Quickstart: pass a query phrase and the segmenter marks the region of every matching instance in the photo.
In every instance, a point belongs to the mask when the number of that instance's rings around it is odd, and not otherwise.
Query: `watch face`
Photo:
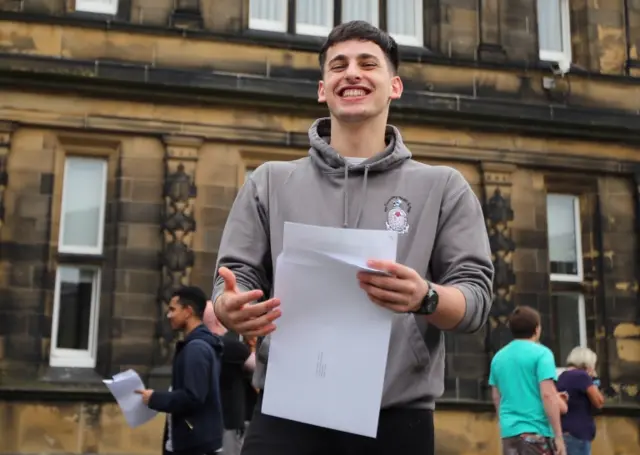
[[[431,314],[435,311],[438,304],[438,295],[436,291],[432,288],[430,288],[425,299],[424,310],[426,314]]]

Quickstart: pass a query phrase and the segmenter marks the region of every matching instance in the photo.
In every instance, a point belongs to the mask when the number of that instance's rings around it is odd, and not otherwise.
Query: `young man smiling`
[[[401,97],[404,86],[398,74],[398,47],[391,37],[366,22],[356,21],[336,26],[327,39],[319,55],[322,77],[318,89],[318,101],[328,105],[330,117],[317,120],[309,130],[310,146],[309,157],[290,162],[268,162],[256,169],[238,194],[228,218],[221,241],[212,299],[216,314],[225,326],[246,336],[266,336],[259,347],[254,384],[263,389],[269,346],[268,334],[275,330],[274,320],[280,316],[279,301],[273,295],[273,271],[283,243],[284,221],[358,229],[388,229],[399,233],[397,262],[371,259],[370,266],[390,272],[390,277],[364,273],[354,277],[373,302],[396,313],[392,329],[377,438],[372,439],[260,414],[260,400],[243,446],[243,455],[387,454],[424,455],[434,454],[433,408],[444,387],[444,331],[475,332],[485,324],[491,306],[493,269],[483,214],[478,200],[461,174],[450,167],[424,165],[413,160],[398,130],[387,123],[390,102]]]

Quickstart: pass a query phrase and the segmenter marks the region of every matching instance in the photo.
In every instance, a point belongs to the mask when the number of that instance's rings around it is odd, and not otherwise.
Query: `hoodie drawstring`
[[[349,167],[348,163],[345,163],[344,173],[343,192],[343,228],[348,228],[348,175]]]
[[[366,164],[364,170],[364,175],[363,180],[361,202],[356,220],[354,227],[357,228],[359,224],[364,208],[366,202],[366,198],[368,186],[367,187],[368,179],[368,174],[370,165]],[[343,215],[343,228],[348,228],[348,179],[349,165],[345,164],[345,169],[343,189],[343,195],[344,193],[343,202],[344,206]]]

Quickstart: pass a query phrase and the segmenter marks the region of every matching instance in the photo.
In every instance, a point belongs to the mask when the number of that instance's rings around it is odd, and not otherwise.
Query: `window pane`
[[[539,47],[541,51],[558,52],[563,52],[562,39],[562,21],[561,2],[564,0],[538,0],[538,21]]]
[[[75,7],[75,11],[89,12],[101,14],[107,14],[116,15],[118,8],[118,0],[76,0]]]
[[[333,0],[297,0],[296,7],[296,18],[297,32],[303,34],[328,34],[333,25]]]
[[[250,0],[250,17],[252,18],[278,22],[286,22],[286,0]]]
[[[575,205],[578,197],[569,195],[549,194],[547,197],[547,219],[549,246],[549,257],[552,274],[557,274],[578,275],[579,248],[582,248],[577,243],[577,238],[575,212]]]
[[[552,296],[552,304],[555,317],[555,329],[558,351],[558,358],[556,359],[558,366],[565,366],[567,358],[572,349],[582,344],[581,340],[586,339],[586,331],[584,315],[584,304],[581,295],[577,294],[559,294]]]
[[[378,7],[379,3],[378,0],[342,0],[342,23],[354,20],[364,20],[378,27]]]
[[[91,318],[93,298],[93,289],[96,271],[91,269],[71,267],[65,267],[58,268],[60,285],[59,292],[58,321],[57,340],[56,347],[62,349],[89,350],[89,339],[91,327]]]
[[[66,159],[63,190],[62,217],[60,251],[79,252],[83,249],[98,253],[102,252],[102,238],[104,203],[105,175],[106,161],[99,159],[82,158],[75,157]]]
[[[407,43],[406,37],[410,37],[415,38],[416,43],[422,42],[422,29],[421,25],[423,18],[423,5],[421,0],[396,0],[387,2],[387,31],[392,35],[406,38],[396,38],[400,43],[405,44]]]

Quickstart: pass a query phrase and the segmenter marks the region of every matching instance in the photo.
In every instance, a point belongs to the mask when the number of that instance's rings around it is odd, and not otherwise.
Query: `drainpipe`
[[[604,330],[604,335],[601,365],[606,365],[606,368],[602,369],[602,387],[607,393],[611,393],[610,373],[610,362],[609,347],[611,334],[610,325],[609,313],[607,305],[605,283],[605,262],[604,253],[602,204],[599,185],[598,184],[595,200],[594,229],[594,242],[597,253],[597,277],[598,285],[596,289],[596,301],[600,303],[600,316]]]
[[[631,42],[630,31],[629,8],[629,0],[623,0],[624,19],[625,39],[625,54],[626,54],[624,70],[625,75],[630,76],[631,52]]]

